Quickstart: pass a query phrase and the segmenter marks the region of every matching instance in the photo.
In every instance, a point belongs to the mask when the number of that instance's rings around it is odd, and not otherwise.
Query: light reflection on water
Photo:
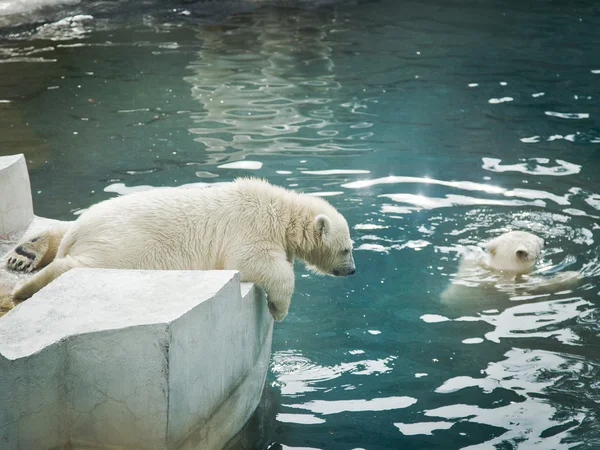
[[[293,17],[287,18],[267,12],[248,27],[199,27],[196,36],[204,42],[197,59],[189,67],[195,74],[184,79],[191,84],[191,96],[202,105],[203,112],[190,115],[195,125],[189,131],[196,136],[194,140],[204,145],[213,160],[237,160],[249,154],[339,152],[349,150],[367,150],[368,146],[359,141],[372,137],[372,133],[351,131],[357,124],[343,122],[336,112],[344,108],[353,111],[367,106],[356,104],[340,104],[338,93],[343,86],[336,80],[335,65],[331,57],[332,49],[327,43],[329,34],[335,27],[335,21],[324,21],[319,27],[307,25]],[[360,128],[368,128],[373,124],[366,122],[360,124]],[[288,27],[285,33],[281,32],[283,27]]]
[[[72,220],[93,203],[112,196],[167,186],[205,187],[246,175],[264,177],[275,183],[329,199],[348,218],[355,246],[358,274],[348,279],[320,278],[297,266],[297,286],[288,318],[276,327],[267,393],[277,405],[261,410],[269,426],[250,425],[259,436],[244,448],[539,448],[599,448],[598,305],[600,186],[598,179],[598,67],[592,66],[600,24],[581,3],[577,15],[545,3],[525,11],[507,1],[497,5],[430,6],[382,1],[315,9],[260,8],[243,5],[244,12],[210,15],[206,1],[166,6],[146,2],[142,13],[114,14],[116,7],[92,2],[47,23],[10,31],[0,43],[0,136],[2,154],[26,153],[38,215]],[[537,272],[518,282],[481,269],[458,277],[459,258],[488,239],[511,229],[531,230],[547,241]],[[555,280],[571,271],[579,277]]]
[[[278,381],[282,394],[289,396],[293,396],[326,388],[318,387],[318,382],[329,381],[345,374],[360,375],[376,375],[386,373],[392,370],[389,364],[397,358],[393,356],[376,360],[361,360],[350,362],[343,362],[334,366],[320,366],[316,365],[304,357],[298,351],[282,351],[274,354],[272,360],[272,371],[278,375]],[[365,354],[363,350],[349,350],[349,355],[358,355]],[[345,385],[343,389],[348,390],[355,389],[354,385]]]
[[[585,369],[580,361],[551,352],[526,350],[515,348],[505,354],[506,359],[489,365],[483,372],[484,378],[456,377],[448,380],[436,389],[437,393],[446,394],[456,392],[473,387],[480,389],[483,394],[490,394],[497,390],[508,390],[517,392],[521,398],[517,401],[490,408],[483,408],[473,405],[455,404],[425,411],[424,416],[437,419],[442,418],[452,420],[443,424],[465,421],[485,424],[508,430],[501,437],[488,441],[487,446],[510,442],[514,443],[527,442],[529,447],[542,446],[546,448],[571,448],[571,444],[566,444],[561,442],[568,432],[585,418],[584,411],[560,411],[547,402],[544,393],[549,390],[563,377]],[[477,445],[467,448],[481,448]],[[520,377],[514,377],[517,372]],[[518,423],[518,427],[513,426]]]

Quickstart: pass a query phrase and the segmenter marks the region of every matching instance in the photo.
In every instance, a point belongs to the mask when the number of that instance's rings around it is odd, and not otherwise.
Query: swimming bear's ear
[[[520,249],[516,251],[516,253],[517,257],[521,260],[526,260],[529,255],[530,254],[526,251],[528,250]]]
[[[495,255],[497,248],[497,246],[498,244],[496,239],[493,239],[485,244],[485,246],[488,252],[493,256]]]

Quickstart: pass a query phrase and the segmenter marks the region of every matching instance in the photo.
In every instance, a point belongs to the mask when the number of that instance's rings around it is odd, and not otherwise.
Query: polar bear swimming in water
[[[541,254],[544,244],[544,240],[530,233],[522,231],[510,231],[487,242],[485,246],[487,253],[484,263],[490,268],[497,271],[502,271],[516,276],[529,273],[533,270]]]
[[[497,291],[513,293],[518,289],[537,294],[554,292],[571,287],[580,280],[580,273],[573,271],[567,271],[548,276],[535,272],[536,265],[540,258],[545,243],[543,239],[531,233],[523,231],[510,231],[490,240],[484,244],[487,253],[479,248],[467,249],[461,256],[458,271],[453,277],[452,282],[441,295],[442,301],[446,303],[464,302],[466,300],[475,300],[483,295],[480,288],[487,289],[493,287]]]
[[[25,300],[66,271],[76,267],[164,270],[198,270],[225,269],[240,271],[242,280],[254,282],[266,291],[270,312],[276,320],[282,320],[287,314],[294,287],[293,261],[296,256],[317,272],[337,276],[352,275],[355,271],[349,227],[344,217],[330,204],[321,198],[288,190],[258,179],[238,179],[233,182],[207,188],[165,188],[135,193],[107,200],[92,206],[75,221],[57,226],[35,236],[29,236],[6,257],[7,268],[14,270],[27,271],[44,267],[12,291],[13,300]]]

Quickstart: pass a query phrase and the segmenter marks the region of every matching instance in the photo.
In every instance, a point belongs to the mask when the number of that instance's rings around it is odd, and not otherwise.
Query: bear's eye
[[[344,254],[346,254],[350,253],[350,249],[346,249],[342,250],[343,255]]]

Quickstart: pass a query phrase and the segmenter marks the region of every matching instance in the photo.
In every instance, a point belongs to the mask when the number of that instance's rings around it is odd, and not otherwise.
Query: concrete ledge
[[[21,154],[0,157],[0,236],[6,236],[27,228],[33,219],[34,216],[29,177],[24,156]]]
[[[247,421],[260,400],[269,361],[273,322],[262,294],[250,284],[240,284],[238,272],[228,271],[134,271],[91,269],[75,269],[67,273],[0,319],[0,449],[43,449],[70,445],[75,448],[186,449],[220,449]]]

